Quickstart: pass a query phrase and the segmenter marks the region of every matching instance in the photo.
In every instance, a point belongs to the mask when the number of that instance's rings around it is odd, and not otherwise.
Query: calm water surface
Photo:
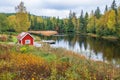
[[[119,64],[120,66],[120,41],[111,41],[102,39],[89,37],[85,36],[75,35],[69,35],[65,36],[53,36],[49,37],[41,36],[42,39],[47,40],[54,40],[55,42],[55,44],[51,44],[52,47],[56,47],[57,48],[61,47],[67,49],[67,50],[71,50],[78,53],[79,54],[81,54],[85,56],[89,59],[100,60],[100,61],[109,62],[115,64]]]

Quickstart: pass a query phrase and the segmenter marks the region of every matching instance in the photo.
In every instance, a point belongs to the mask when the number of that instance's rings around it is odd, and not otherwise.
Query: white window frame
[[[25,44],[30,44],[32,42],[29,40],[25,40]]]

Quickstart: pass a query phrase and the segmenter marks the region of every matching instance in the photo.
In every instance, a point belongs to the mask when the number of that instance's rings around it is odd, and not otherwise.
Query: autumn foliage
[[[0,51],[3,51],[3,52],[0,53],[0,80],[103,80],[120,79],[120,68],[110,64],[101,62],[99,61],[95,61],[86,59],[85,57],[70,51],[65,50],[61,48],[51,48],[46,46],[40,47],[42,48],[37,48],[30,46],[24,46],[28,50],[28,51],[23,53],[18,49],[21,49],[23,46],[16,47],[17,46],[11,45],[1,45],[0,43]],[[5,53],[4,51],[2,50],[5,50],[6,49]]]

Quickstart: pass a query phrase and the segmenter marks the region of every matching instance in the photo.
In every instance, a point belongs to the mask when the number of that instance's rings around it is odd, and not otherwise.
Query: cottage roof
[[[20,33],[17,37],[18,40],[22,40],[26,35],[29,35],[33,38],[30,34],[26,32],[21,32],[23,33]]]

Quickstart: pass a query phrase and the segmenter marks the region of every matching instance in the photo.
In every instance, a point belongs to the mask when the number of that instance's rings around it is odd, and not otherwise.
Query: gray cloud
[[[7,6],[5,7],[12,6],[9,2],[8,0],[1,0],[0,3],[0,7]]]
[[[22,0],[25,4],[25,5],[27,8],[28,12],[29,12],[33,14],[39,15],[50,16],[57,16],[55,17],[59,16],[63,18],[64,17],[68,16],[70,10],[71,10],[77,13],[77,15],[80,15],[80,13],[82,9],[86,12],[87,10],[90,13],[91,10],[95,10],[97,6],[99,6],[102,12],[103,11],[104,11],[105,4],[106,5],[110,6],[113,0]],[[14,7],[18,5],[19,4],[21,0],[0,0],[0,12],[15,12]],[[116,1],[119,5],[120,1],[120,0],[116,0]]]
[[[98,0],[100,1],[96,0],[44,0],[43,2],[42,0],[43,8],[54,9],[62,10],[69,9],[74,9],[80,7],[86,8],[87,6],[87,8],[91,7],[95,7],[100,6],[100,7],[104,5],[110,5],[112,2],[112,0]],[[119,0],[115,0],[118,2],[119,2]]]
[[[45,5],[42,7],[49,9],[50,9],[63,10],[68,10],[76,8],[77,6],[64,5],[52,4],[48,4],[50,5]]]

